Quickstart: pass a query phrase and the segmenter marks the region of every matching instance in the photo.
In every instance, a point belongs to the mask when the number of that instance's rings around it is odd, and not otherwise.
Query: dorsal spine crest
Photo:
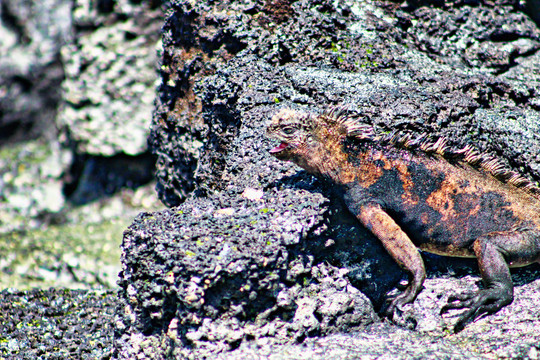
[[[487,173],[491,175],[503,183],[511,185],[524,191],[534,197],[540,200],[540,189],[528,179],[514,171],[507,169],[503,163],[495,157],[491,155],[481,153],[473,147],[468,144],[461,148],[456,149],[448,145],[448,140],[443,137],[433,139],[424,134],[413,136],[409,133],[404,134],[397,131],[390,134],[382,135],[377,135],[372,126],[360,122],[355,118],[346,114],[349,110],[345,107],[337,107],[319,116],[319,119],[323,119],[324,125],[330,127],[334,126],[345,132],[345,136],[353,140],[371,141],[371,142],[384,144],[412,151],[418,151],[430,155],[438,155],[447,160],[460,162],[470,165],[474,168]]]

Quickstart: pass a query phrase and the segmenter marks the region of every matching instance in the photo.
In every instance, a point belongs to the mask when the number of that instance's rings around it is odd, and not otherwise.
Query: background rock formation
[[[36,162],[48,159],[40,171],[30,164],[24,164],[28,171],[8,166],[2,168],[3,181],[0,211],[7,213],[15,211],[28,218],[15,220],[8,226],[2,224],[6,231],[30,227],[33,220],[40,225],[39,216],[58,213],[71,204],[85,204],[117,192],[123,187],[136,187],[152,181],[154,162],[147,149],[148,128],[152,112],[156,79],[159,30],[162,23],[162,11],[158,2],[133,3],[128,1],[110,2],[59,1],[54,3],[4,1],[1,6],[0,99],[0,140],[7,150],[14,144],[29,144],[29,153],[42,152]],[[17,163],[33,161],[27,158]]]
[[[0,284],[15,287],[62,285],[70,287],[115,286],[118,269],[118,238],[123,228],[141,208],[142,193],[147,199],[143,202],[156,208],[155,198],[148,189],[134,190],[153,180],[154,159],[148,151],[147,140],[153,105],[157,70],[157,53],[163,14],[159,2],[58,1],[54,2],[2,1],[0,8],[0,208],[0,250],[2,257]],[[47,231],[48,224],[56,228]]]
[[[148,150],[146,137],[153,107],[159,43],[163,12],[159,1],[0,1],[0,259],[0,289],[12,288],[1,292],[2,320],[0,342],[0,358],[97,358],[110,356],[112,352],[112,311],[116,302],[115,288],[119,270],[121,233],[139,211],[161,208],[152,188],[154,161]],[[53,286],[53,291],[27,290],[35,287],[48,288]],[[95,298],[87,289],[98,290]]]

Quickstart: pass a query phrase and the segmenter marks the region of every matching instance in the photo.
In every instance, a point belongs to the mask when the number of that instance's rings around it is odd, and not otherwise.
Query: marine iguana
[[[377,135],[372,127],[346,115],[337,108],[318,116],[285,108],[275,115],[267,129],[267,137],[281,142],[269,152],[279,160],[292,161],[310,173],[325,179],[338,187],[347,207],[356,218],[379,239],[392,258],[408,273],[409,281],[405,290],[391,301],[385,314],[392,319],[401,306],[414,301],[421,289],[426,276],[425,266],[418,249],[441,255],[460,257],[476,257],[485,287],[476,293],[451,296],[441,310],[441,314],[451,309],[466,309],[459,317],[454,329],[456,333],[482,315],[496,312],[513,301],[513,283],[508,268],[528,265],[540,261],[540,189],[515,172],[507,170],[495,158],[481,154],[470,146],[452,150],[443,137],[433,141],[424,136],[414,137],[397,133],[386,135]]]

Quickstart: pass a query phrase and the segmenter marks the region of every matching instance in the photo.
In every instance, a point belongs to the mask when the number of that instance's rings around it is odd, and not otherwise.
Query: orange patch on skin
[[[432,208],[442,215],[441,221],[447,221],[450,219],[455,219],[458,215],[454,208],[454,202],[450,195],[453,194],[458,194],[462,192],[460,189],[458,184],[450,179],[446,178],[441,184],[439,189],[431,193],[427,199],[426,198],[426,203]]]
[[[469,214],[468,217],[477,215],[481,208],[480,204],[477,204],[474,208],[469,211]]]
[[[509,200],[510,205],[507,207],[516,217],[520,219],[522,223],[526,223],[531,222],[535,224],[538,229],[540,229],[540,217],[537,215],[540,211],[540,206],[533,197],[528,194],[522,195],[524,194],[519,193],[519,189],[513,189],[513,192],[518,194],[520,201],[514,201],[510,197]]]
[[[327,175],[330,175],[336,182],[344,184],[354,181],[356,174],[356,170],[352,164],[348,161],[349,155],[343,151],[342,140],[345,134],[336,133],[330,129],[323,128],[320,134],[317,135],[326,140],[323,146],[327,154],[331,154],[329,157],[322,159],[321,168],[328,168]]]
[[[360,185],[364,188],[368,188],[377,182],[383,174],[383,172],[381,168],[373,164],[361,164],[356,171],[357,175],[357,180]]]
[[[386,158],[379,152],[366,151],[365,153],[358,154],[357,159],[359,163],[355,166],[354,166],[348,162],[347,163],[350,167],[350,171],[354,172],[356,180],[360,186],[364,188],[368,188],[377,182],[383,174],[383,169],[375,164],[375,161],[379,160],[383,160]]]
[[[421,222],[425,224],[427,224],[429,221],[429,215],[427,213],[423,212],[423,214],[422,212],[420,216],[421,218]]]
[[[336,172],[336,174],[332,176],[337,183],[344,184],[350,183],[356,180],[357,169],[354,168],[353,165],[348,162],[344,162],[346,163],[342,163]]]
[[[391,160],[380,151],[366,151],[366,152],[358,155],[356,158],[360,160],[360,164],[356,166],[356,169],[351,167],[351,171],[356,171],[356,179],[363,188],[368,188],[377,182],[383,174],[385,170],[390,170],[394,168],[398,171],[401,182],[402,180],[404,193],[402,196],[403,201],[410,205],[416,205],[419,200],[418,194],[413,194],[412,190],[414,185],[412,178],[406,163],[400,159],[396,160]],[[375,163],[383,161],[384,165],[379,166]]]
[[[406,164],[401,161],[395,161],[394,166],[397,170],[399,174],[400,179],[403,184],[403,188],[404,194],[403,192],[402,198],[403,202],[409,205],[417,205],[419,200],[418,195],[413,193],[412,191],[414,184],[412,179],[411,174]]]
[[[413,194],[412,191],[414,184],[409,170],[406,162],[401,159],[391,160],[380,152],[377,152],[372,156],[373,162],[378,161],[383,161],[385,165],[377,169],[380,171],[380,175],[378,175],[377,180],[382,174],[382,169],[387,170],[396,169],[403,184],[403,194],[401,197],[404,203],[410,205],[414,205],[418,204],[419,198],[417,194]]]
[[[383,170],[390,170],[392,169],[394,164],[387,158],[381,156],[381,160],[385,161],[384,162]]]

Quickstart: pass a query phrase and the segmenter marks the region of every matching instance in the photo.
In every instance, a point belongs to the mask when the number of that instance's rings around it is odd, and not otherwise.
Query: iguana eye
[[[291,135],[294,134],[295,130],[295,129],[289,126],[288,127],[284,127],[282,131],[283,131],[283,133],[287,135]]]

